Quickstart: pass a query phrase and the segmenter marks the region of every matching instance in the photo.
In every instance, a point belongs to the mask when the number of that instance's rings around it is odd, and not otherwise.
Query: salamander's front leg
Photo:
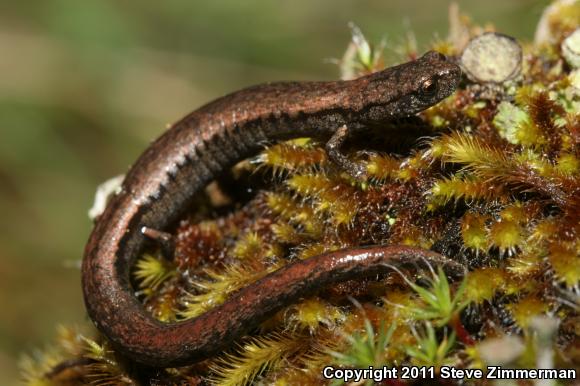
[[[341,168],[351,175],[353,177],[357,179],[364,180],[367,176],[366,165],[362,163],[357,163],[348,159],[345,154],[341,152],[341,148],[349,134],[348,126],[344,125],[336,130],[336,131],[326,144],[325,149],[330,159]]]

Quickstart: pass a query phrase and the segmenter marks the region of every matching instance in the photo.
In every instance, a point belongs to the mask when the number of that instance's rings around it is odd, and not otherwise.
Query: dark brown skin
[[[258,152],[265,143],[296,137],[331,138],[327,146],[330,157],[356,177],[362,176],[362,169],[345,158],[338,150],[347,135],[388,120],[413,115],[435,104],[452,93],[459,83],[460,69],[440,54],[431,51],[419,59],[351,81],[323,82],[281,82],[247,88],[216,100],[196,110],[175,124],[145,150],[127,174],[120,193],[112,198],[103,214],[99,217],[86,246],[82,269],[82,284],[87,311],[99,330],[112,341],[118,351],[141,363],[159,367],[178,366],[193,363],[214,354],[288,304],[331,283],[375,274],[388,269],[385,264],[419,263],[423,258],[432,263],[453,266],[452,262],[435,253],[416,248],[396,246],[379,246],[333,252],[291,264],[234,294],[227,302],[196,318],[178,323],[163,324],[148,314],[134,296],[130,283],[130,267],[143,250],[145,239],[143,228],[164,230],[177,220],[197,192],[222,172],[237,162]]]

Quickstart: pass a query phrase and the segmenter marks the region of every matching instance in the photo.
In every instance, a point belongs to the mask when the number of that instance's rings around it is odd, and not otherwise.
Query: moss
[[[477,348],[505,333],[527,336],[536,316],[550,314],[566,327],[578,320],[575,296],[580,278],[580,179],[580,135],[579,92],[574,87],[569,68],[563,66],[559,43],[570,31],[570,15],[578,10],[567,8],[551,16],[549,25],[557,39],[550,43],[524,45],[524,61],[520,78],[491,92],[466,81],[453,96],[421,114],[423,121],[411,125],[430,125],[431,136],[394,157],[390,148],[363,138],[352,144],[350,157],[365,164],[370,178],[362,182],[351,178],[327,160],[323,144],[307,138],[270,146],[244,166],[253,173],[238,173],[237,186],[261,191],[249,201],[236,203],[230,214],[197,222],[186,218],[176,230],[177,249],[175,261],[169,265],[156,251],[149,251],[139,262],[133,274],[147,308],[161,321],[193,318],[227,299],[228,295],[296,259],[304,259],[339,248],[373,244],[404,244],[433,248],[462,263],[470,270],[463,281],[453,281],[440,271],[410,270],[358,281],[350,281],[320,290],[314,297],[301,300],[276,315],[226,353],[193,366],[161,370],[157,376],[174,383],[208,380],[221,384],[246,384],[254,380],[274,384],[320,384],[323,365],[351,366],[421,364],[484,367],[486,363]],[[118,362],[105,339],[97,335],[95,340],[58,341],[53,348],[59,352],[24,361],[23,370],[29,383],[74,384],[79,378],[122,383],[134,376],[125,364]],[[341,65],[341,73],[355,76],[375,70],[394,59],[385,57],[380,46],[371,46],[355,26],[353,42]],[[580,361],[577,348],[578,329],[561,329],[549,348],[559,353],[557,366],[568,367]],[[462,49],[456,40],[433,42],[434,47],[456,55]],[[56,375],[50,372],[61,363],[71,363],[70,368]],[[521,358],[535,357],[534,345],[527,345]],[[412,52],[412,46],[401,47],[400,52]],[[477,30],[471,25],[463,29],[464,33]],[[359,152],[371,148],[378,153]]]

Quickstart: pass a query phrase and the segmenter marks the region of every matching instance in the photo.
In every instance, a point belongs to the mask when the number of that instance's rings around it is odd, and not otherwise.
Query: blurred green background
[[[3,1],[0,11],[0,385],[15,384],[18,378],[16,363],[20,355],[48,343],[58,323],[70,325],[86,322],[81,296],[78,265],[91,225],[86,214],[92,202],[95,187],[107,178],[122,173],[144,148],[165,126],[201,104],[223,94],[251,84],[272,80],[332,79],[338,76],[337,67],[324,60],[342,56],[350,37],[347,22],[354,21],[372,42],[386,36],[388,42],[399,43],[410,25],[416,34],[421,50],[437,34],[443,37],[447,34],[448,1],[390,0],[271,0],[161,1],[111,0],[89,1],[68,0]],[[548,1],[530,0],[459,1],[461,9],[479,23],[493,22],[498,30],[522,39],[531,39],[538,19]]]

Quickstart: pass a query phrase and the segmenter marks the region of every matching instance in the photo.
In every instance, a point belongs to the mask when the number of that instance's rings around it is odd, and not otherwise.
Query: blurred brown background
[[[324,59],[341,56],[350,38],[347,22],[353,21],[362,28],[369,40],[377,42],[383,37],[393,44],[400,43],[409,25],[415,33],[422,51],[435,35],[446,36],[448,0],[296,0],[292,1],[226,0],[213,1],[39,0],[3,2],[0,9],[0,385],[16,384],[18,377],[16,363],[20,355],[48,343],[58,324],[86,323],[80,289],[78,265],[91,224],[86,215],[97,184],[112,176],[122,173],[144,148],[165,126],[201,104],[230,91],[263,81],[290,79],[331,79],[337,77],[337,68]],[[459,2],[461,9],[479,23],[493,21],[498,30],[522,39],[531,40],[536,22],[548,0],[488,0]]]

